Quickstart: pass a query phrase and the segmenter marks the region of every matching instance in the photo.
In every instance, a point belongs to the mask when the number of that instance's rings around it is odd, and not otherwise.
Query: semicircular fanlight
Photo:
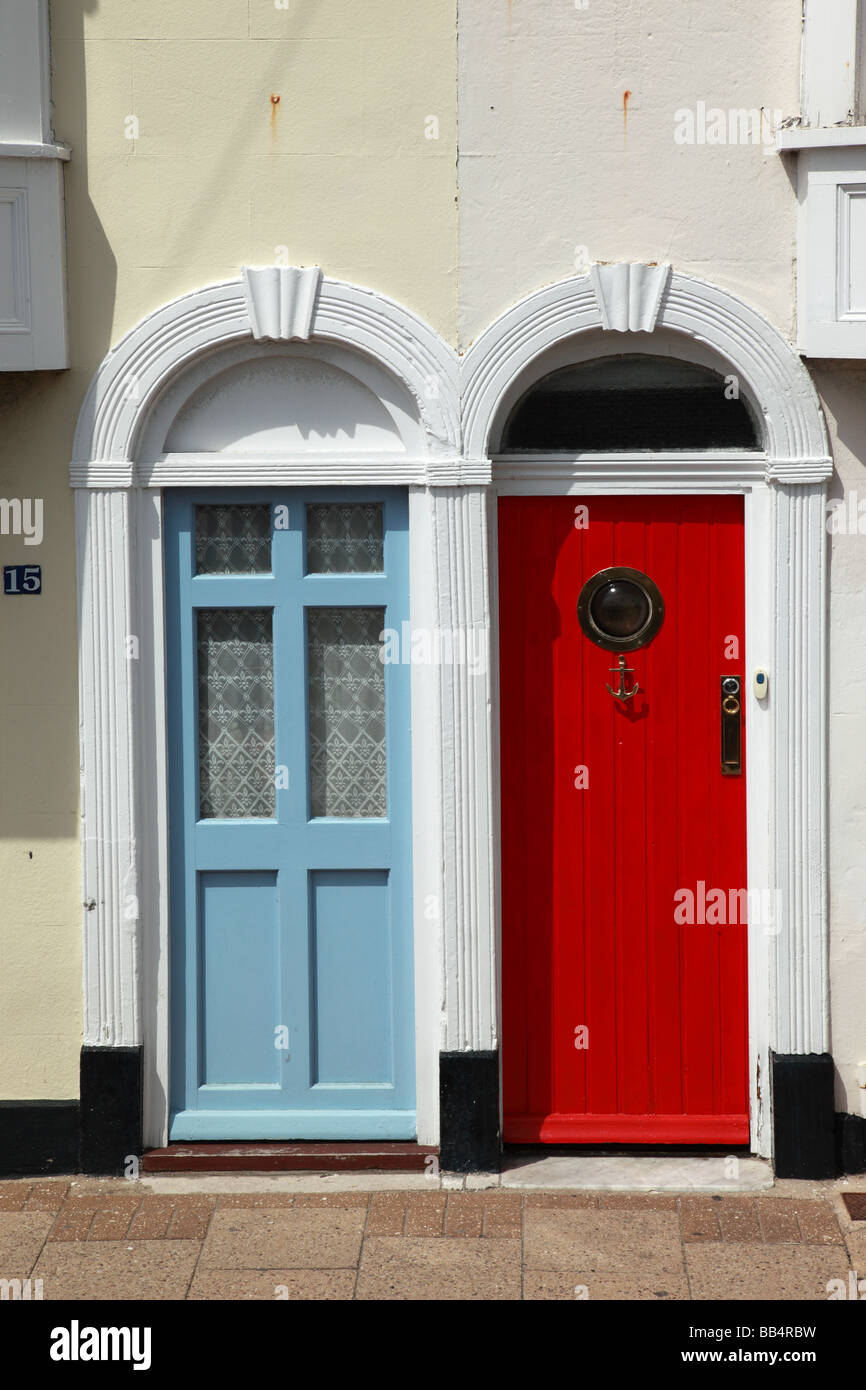
[[[617,452],[671,452],[687,450],[760,450],[759,433],[745,397],[730,385],[732,380],[704,366],[665,356],[648,354],[621,354],[563,367],[535,381],[517,401],[504,428],[501,452],[557,452],[580,453]]]

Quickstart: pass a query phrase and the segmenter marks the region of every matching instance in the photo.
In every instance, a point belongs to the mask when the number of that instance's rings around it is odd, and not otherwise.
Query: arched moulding
[[[762,428],[766,479],[786,483],[814,483],[828,478],[833,469],[819,400],[806,368],[778,331],[751,307],[723,289],[665,267],[606,266],[541,289],[515,305],[485,330],[467,353],[460,369],[465,458],[472,463],[496,454],[498,431],[515,396],[548,370],[548,354],[572,341],[582,357],[620,351],[625,332],[646,341],[649,352],[655,335],[681,338],[683,359],[693,359],[696,352],[737,378],[738,384],[755,406]]]
[[[80,413],[74,443],[70,477],[74,487],[128,487],[144,481],[157,485],[159,480],[138,478],[136,464],[140,440],[161,397],[190,369],[233,345],[284,342],[303,345],[315,357],[316,345],[339,348],[391,375],[405,392],[420,425],[421,455],[403,462],[416,468],[400,481],[433,479],[447,483],[461,482],[459,408],[456,355],[422,319],[395,302],[375,292],[324,277],[316,268],[263,267],[246,269],[242,278],[206,287],[170,302],[137,324],[106,357],[95,376]]]

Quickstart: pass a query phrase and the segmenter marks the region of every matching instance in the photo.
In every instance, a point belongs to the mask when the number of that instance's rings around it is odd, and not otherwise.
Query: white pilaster
[[[437,622],[441,630],[463,634],[468,649],[485,653],[476,670],[468,663],[443,663],[440,668],[441,716],[441,779],[443,806],[443,936],[444,940],[443,1045],[444,1051],[487,1050],[497,1046],[493,889],[494,843],[491,786],[490,614],[486,488],[468,487],[434,490],[434,533],[439,601]]]
[[[75,494],[80,606],[80,684],[84,981],[84,1042],[93,1045],[129,1046],[139,1044],[139,960],[133,700],[137,653],[131,621],[133,542],[130,526],[130,494],[122,490],[79,489]]]
[[[781,1054],[821,1053],[829,1050],[829,1008],[827,971],[826,840],[826,532],[825,527],[826,483],[775,487],[776,617],[775,768],[773,818],[775,826],[776,885],[781,895],[781,930],[776,938],[775,967],[776,1007],[774,1049]]]

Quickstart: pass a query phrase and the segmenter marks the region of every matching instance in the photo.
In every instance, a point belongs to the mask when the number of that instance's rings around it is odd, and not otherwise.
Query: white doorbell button
[[[762,700],[767,697],[768,689],[768,674],[766,670],[762,668],[755,669],[753,686],[755,695],[758,700]]]

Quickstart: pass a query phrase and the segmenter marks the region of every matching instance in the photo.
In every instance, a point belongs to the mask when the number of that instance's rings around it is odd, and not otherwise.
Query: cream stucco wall
[[[64,457],[69,447],[78,397],[62,373],[16,374],[0,374],[0,497],[43,499],[44,533],[41,545],[27,545],[21,536],[0,536],[2,564],[42,564],[44,593],[39,597],[0,597],[0,823],[0,1097],[8,1099],[77,1097],[81,1004],[78,772],[75,559],[71,497]]]
[[[0,674],[0,1099],[77,1097],[81,1017],[81,915],[74,535],[68,466],[75,419],[88,383],[107,350],[139,319],[168,300],[209,283],[237,276],[243,263],[321,264],[330,276],[377,288],[423,315],[449,340],[456,340],[456,0],[291,0],[283,7],[267,0],[57,0],[51,6],[55,134],[74,149],[66,174],[68,277],[72,365],[69,373],[0,376],[0,496],[44,499],[45,537],[41,547],[25,546],[21,537],[0,537],[3,563],[42,563],[44,596],[0,601],[4,654]]]

